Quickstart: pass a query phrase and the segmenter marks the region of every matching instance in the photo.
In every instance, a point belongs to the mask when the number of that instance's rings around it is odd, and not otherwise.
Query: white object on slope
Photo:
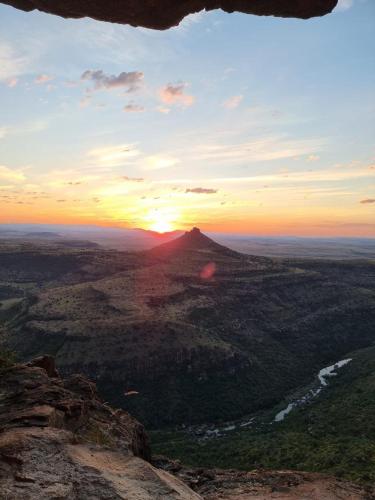
[[[335,370],[349,363],[352,359],[353,358],[349,358],[340,361],[335,364],[322,369],[319,373],[318,377],[322,386],[326,386],[328,385],[326,379],[325,381],[325,377],[329,376],[333,376],[337,375],[335,372]]]
[[[312,390],[300,399],[296,400],[292,402],[283,410],[276,414],[274,421],[277,422],[284,420],[285,416],[289,414],[295,407],[302,405],[312,397],[316,396],[321,392],[322,388],[327,386],[328,382],[326,381],[326,377],[334,376],[337,375],[336,370],[344,366],[350,362],[353,358],[349,358],[340,361],[330,366],[324,368],[320,370],[318,374],[318,378],[320,382],[320,386],[317,390]]]

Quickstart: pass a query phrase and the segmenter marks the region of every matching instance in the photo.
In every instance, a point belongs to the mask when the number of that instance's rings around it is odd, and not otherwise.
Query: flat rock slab
[[[88,17],[98,20],[157,29],[166,29],[178,25],[185,16],[204,10],[221,9],[226,12],[238,12],[266,16],[291,17],[306,19],[330,13],[337,4],[337,0],[156,0],[23,0],[1,0],[1,2],[25,11],[38,10],[68,18],[79,18]]]

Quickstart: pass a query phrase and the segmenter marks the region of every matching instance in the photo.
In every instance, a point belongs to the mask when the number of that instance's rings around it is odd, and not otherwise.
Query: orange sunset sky
[[[0,223],[60,223],[134,227],[163,231],[187,229],[196,224],[204,230],[255,234],[317,236],[375,236],[375,77],[373,24],[375,5],[372,1],[343,1],[330,16],[307,21],[266,18],[218,12],[202,13],[189,17],[178,27],[162,33],[88,20],[66,20],[36,12],[28,14],[1,5],[0,15]]]

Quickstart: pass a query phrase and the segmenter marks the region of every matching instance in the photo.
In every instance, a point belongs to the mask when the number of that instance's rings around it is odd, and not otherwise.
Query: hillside
[[[292,410],[281,422],[275,422],[274,417],[280,409],[280,405],[269,412],[256,415],[246,420],[252,423],[247,426],[236,425],[235,430],[222,433],[222,437],[202,438],[202,434],[179,431],[159,432],[153,434],[154,446],[155,451],[197,466],[214,466],[230,468],[250,469],[254,467],[299,469],[316,472],[323,472],[371,484],[375,484],[375,346],[349,354],[353,360],[339,371],[336,376],[330,377],[328,386],[316,397],[311,399],[307,404]],[[300,395],[305,393],[309,388],[299,390]],[[282,405],[285,409],[288,400]]]
[[[0,250],[0,319],[6,331],[2,336],[4,345],[17,352],[22,360],[45,353],[55,356],[58,367],[64,375],[82,372],[97,382],[100,393],[113,404],[125,408],[150,427],[228,420],[271,407],[278,403],[291,391],[308,382],[321,367],[335,361],[354,349],[369,346],[375,339],[373,324],[375,317],[375,264],[371,261],[282,260],[244,255],[223,247],[195,229],[175,240],[142,253],[108,251],[97,248],[84,249],[4,243]]]

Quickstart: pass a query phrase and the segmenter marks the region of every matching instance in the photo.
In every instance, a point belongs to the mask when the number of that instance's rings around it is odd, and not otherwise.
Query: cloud
[[[267,192],[273,190],[277,191],[279,189],[278,185],[288,185],[321,182],[340,182],[352,179],[372,178],[373,174],[366,169],[355,171],[339,171],[333,167],[328,169],[313,171],[279,172],[269,174],[261,175],[230,177],[218,177],[202,178],[200,182],[213,182],[216,184],[243,184],[244,186],[248,183],[258,184],[260,186],[268,185]],[[194,182],[194,179],[171,179],[154,181],[155,184],[184,184]],[[347,194],[353,194],[350,190]],[[274,186],[273,188],[269,186]]]
[[[9,78],[6,82],[7,86],[10,88],[14,88],[18,83],[18,78],[14,77],[13,78]]]
[[[0,139],[4,138],[8,133],[9,129],[8,127],[2,126],[4,127],[0,127]]]
[[[307,161],[310,162],[314,162],[319,160],[320,158],[320,156],[312,154],[307,157]]]
[[[237,108],[243,99],[243,95],[235,95],[224,101],[223,106],[228,109],[232,109]]]
[[[161,155],[153,155],[147,157],[142,161],[142,165],[148,170],[156,170],[171,167],[175,165],[181,161],[179,159],[174,157]]]
[[[345,11],[349,9],[353,6],[354,1],[352,0],[338,0],[337,6],[336,6],[335,10],[338,11]]]
[[[41,120],[37,120],[32,122],[31,122],[20,125],[14,126],[6,126],[0,127],[0,139],[6,136],[14,136],[14,135],[18,136],[33,133],[38,133],[45,130],[49,124]]]
[[[143,182],[144,180],[144,178],[138,178],[134,177],[122,176],[121,178],[126,181],[131,182]]]
[[[121,72],[118,76],[112,75],[107,75],[101,70],[87,70],[81,75],[81,80],[85,80],[93,82],[93,88],[90,90],[113,89],[124,88],[129,93],[134,92],[139,89],[142,83],[144,76],[143,72],[136,71],[130,72]]]
[[[4,81],[7,82],[15,78],[25,70],[26,64],[26,60],[15,51],[12,46],[6,43],[0,41],[0,81]]]
[[[129,163],[129,161],[134,161],[134,158],[140,155],[140,151],[136,148],[134,144],[121,144],[117,145],[92,149],[86,155],[91,158],[98,164],[107,167],[119,166],[125,164]]]
[[[176,104],[177,105],[186,106],[184,107],[191,106],[195,101],[195,96],[187,94],[184,91],[187,86],[187,83],[179,83],[174,85],[173,84],[169,84],[162,88],[159,92],[159,96],[162,102],[166,104],[172,105]]]
[[[198,188],[187,188],[185,191],[185,193],[206,194],[213,194],[217,193],[217,189],[213,189],[197,187]]]
[[[233,164],[246,163],[260,161],[268,161],[284,159],[309,154],[313,154],[316,150],[320,149],[325,142],[325,139],[320,139],[290,140],[284,137],[274,137],[270,136],[252,140],[245,142],[230,144],[224,144],[215,140],[211,142],[189,146],[188,150],[182,151],[179,156],[181,156],[192,161],[211,161],[216,163],[228,163]]]
[[[35,78],[34,83],[39,84],[44,84],[54,79],[54,77],[50,75],[46,74],[40,74]]]
[[[86,95],[80,99],[79,106],[81,108],[85,108],[89,106],[91,102],[92,97],[90,95]]]
[[[138,105],[134,103],[130,103],[124,107],[124,111],[129,113],[137,113],[142,112],[146,109],[142,106]]]
[[[9,181],[22,181],[26,179],[24,175],[21,171],[11,169],[3,165],[0,165],[0,179],[6,180]]]
[[[159,112],[165,114],[169,114],[171,110],[170,109],[170,108],[163,106],[159,106],[155,109]]]
[[[359,202],[362,204],[371,204],[375,203],[375,199],[371,198],[367,198],[362,200]]]

